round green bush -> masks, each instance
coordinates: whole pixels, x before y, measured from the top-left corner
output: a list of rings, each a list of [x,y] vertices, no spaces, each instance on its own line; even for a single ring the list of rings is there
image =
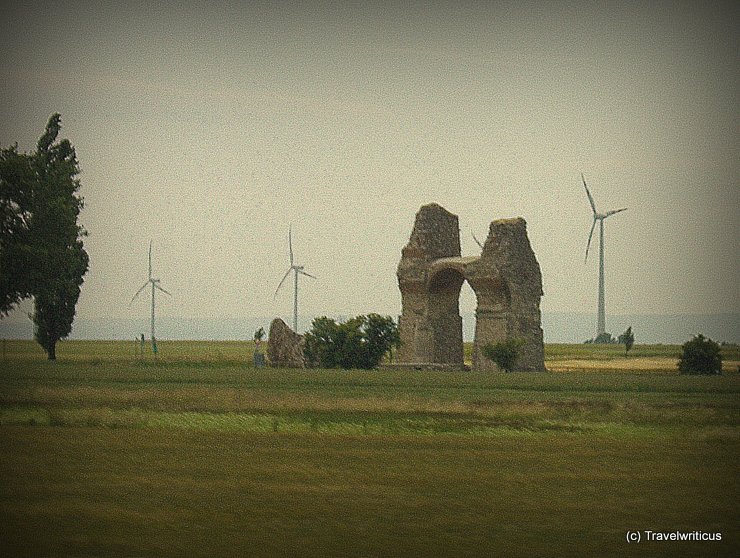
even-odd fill
[[[679,371],[684,374],[721,374],[722,370],[722,358],[720,345],[710,339],[699,334],[691,340],[683,344],[681,354],[678,365]]]

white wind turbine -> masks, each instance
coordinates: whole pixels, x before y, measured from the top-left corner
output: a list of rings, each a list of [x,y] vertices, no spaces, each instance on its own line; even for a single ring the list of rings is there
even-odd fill
[[[589,191],[583,174],[581,174],[584,187],[593,212],[593,221],[587,244],[584,263],[587,261],[588,253],[592,236],[598,219],[600,226],[599,274],[598,302],[597,317],[597,337],[606,332],[605,317],[604,268],[604,220],[612,215],[626,210],[627,208],[612,210],[602,214],[598,213],[593,199]]]
[[[155,334],[155,290],[157,289],[171,296],[171,294],[160,286],[160,279],[153,278],[152,273],[152,242],[150,239],[149,250],[149,262],[148,279],[132,298],[130,304],[137,298],[139,294],[145,290],[147,286],[151,284],[151,336],[152,348],[155,355],[157,352],[157,348]]]
[[[276,289],[274,297],[276,297],[279,290],[292,270],[294,273],[294,301],[293,324],[293,329],[297,334],[298,330],[298,275],[300,274],[315,279],[317,278],[304,271],[304,266],[299,266],[294,263],[294,259],[292,245],[292,225],[289,229],[289,250],[290,266]]]

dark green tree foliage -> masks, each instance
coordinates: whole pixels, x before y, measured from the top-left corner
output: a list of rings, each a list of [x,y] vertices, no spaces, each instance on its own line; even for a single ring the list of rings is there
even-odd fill
[[[482,351],[484,356],[496,363],[498,367],[506,372],[511,372],[514,368],[521,348],[525,343],[524,339],[512,338],[505,341],[494,344],[488,344],[483,347]]]
[[[629,352],[634,344],[634,334],[630,325],[625,332],[619,336],[618,341],[619,344],[625,344],[625,356]]]
[[[33,195],[34,173],[31,156],[18,153],[17,146],[0,150],[0,316],[4,316],[23,299],[31,296],[31,270],[30,225]]]
[[[683,344],[681,354],[678,365],[679,371],[686,374],[721,374],[722,370],[722,358],[720,345],[708,338],[706,338],[701,334],[699,334],[691,340]]]
[[[56,343],[70,333],[80,290],[89,261],[81,240],[87,233],[76,223],[84,202],[77,193],[80,187],[78,178],[79,168],[74,147],[65,139],[57,142],[61,119],[59,114],[54,114],[50,119],[34,153],[19,154],[16,147],[2,150],[0,157],[0,210],[2,217],[2,238],[0,242],[0,262],[2,266],[0,277],[0,312],[7,314],[21,299],[32,296],[34,300],[33,318],[36,339],[45,350],[50,360],[54,360]]]
[[[367,344],[370,361],[375,363],[372,367],[376,367],[387,353],[392,353],[392,349],[400,347],[400,333],[397,325],[390,316],[382,316],[372,313],[367,315],[364,325],[364,333],[367,339]]]
[[[31,243],[35,247],[36,277],[31,279],[34,286],[34,312],[33,317],[36,339],[47,352],[49,359],[55,359],[55,346],[58,340],[66,337],[71,331],[83,278],[88,269],[89,260],[81,239],[87,232],[76,222],[83,205],[83,200],[77,193],[80,187],[78,177],[79,168],[74,148],[66,138],[56,143],[60,128],[60,114],[54,114],[50,119],[45,132],[39,140],[34,160],[37,182],[36,203],[32,214]]]
[[[305,333],[304,338],[305,342],[304,349],[304,355],[307,363],[312,366],[321,366],[325,368],[334,368],[339,367],[339,363],[341,359],[341,352],[344,342],[344,331],[334,320],[326,317],[321,317],[313,319],[311,330]]]
[[[368,314],[355,317],[343,323],[338,323],[332,319],[324,317],[314,319],[311,330],[305,334],[305,346],[304,353],[308,364],[325,368],[370,369],[377,367],[384,355],[400,344],[400,338],[397,325],[390,316],[383,317],[377,314]]]

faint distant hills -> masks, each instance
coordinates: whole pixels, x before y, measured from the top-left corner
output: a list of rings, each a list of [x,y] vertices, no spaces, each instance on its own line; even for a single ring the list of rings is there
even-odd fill
[[[631,325],[637,344],[681,344],[699,332],[719,342],[740,343],[740,313],[725,313],[721,314],[631,315],[607,315],[607,330],[616,337]],[[255,330],[263,326],[267,332],[272,317],[212,319],[178,318],[157,316],[157,336],[162,339],[203,340],[251,340]],[[580,343],[595,336],[596,318],[593,313],[545,312],[542,317],[545,343]],[[149,337],[149,319],[79,319],[75,321],[71,339],[132,339],[142,333]],[[31,339],[33,334],[32,325],[29,319],[22,320],[0,319],[0,338],[15,339]],[[472,313],[463,316],[464,338],[472,342],[475,323]],[[300,322],[304,328],[309,328],[312,317],[301,317]]]

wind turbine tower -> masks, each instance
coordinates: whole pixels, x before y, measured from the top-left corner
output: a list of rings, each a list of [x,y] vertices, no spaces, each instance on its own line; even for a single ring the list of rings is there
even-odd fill
[[[279,284],[275,292],[275,298],[279,290],[291,272],[291,270],[294,274],[294,300],[293,323],[293,328],[294,332],[298,333],[298,275],[300,274],[315,279],[317,278],[304,271],[304,266],[295,265],[292,244],[292,225],[289,229],[289,254],[290,266]]]
[[[155,290],[159,290],[171,296],[171,293],[170,293],[160,286],[160,279],[153,278],[152,273],[152,242],[150,239],[149,250],[149,264],[148,279],[136,293],[131,300],[130,305],[138,296],[138,295],[146,289],[148,285],[151,285],[151,335],[152,349],[154,354],[157,355],[157,349],[155,333]]]
[[[588,239],[584,263],[587,261],[588,253],[592,237],[597,221],[599,221],[600,228],[599,239],[600,243],[599,252],[599,276],[598,297],[597,320],[597,337],[606,332],[605,315],[605,296],[604,273],[604,220],[609,217],[615,214],[626,210],[626,208],[608,211],[602,214],[597,211],[593,198],[588,188],[583,174],[581,174],[583,184],[590,204],[593,212],[593,222]]]

